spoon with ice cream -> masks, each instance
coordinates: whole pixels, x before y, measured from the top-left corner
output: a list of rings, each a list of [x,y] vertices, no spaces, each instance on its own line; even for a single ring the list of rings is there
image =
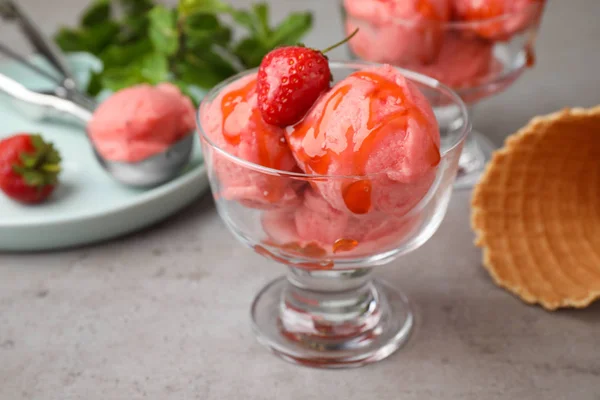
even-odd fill
[[[177,87],[166,82],[155,86],[143,84],[124,89],[115,93],[103,102],[92,112],[72,101],[32,91],[7,76],[0,74],[0,90],[19,102],[23,112],[33,119],[41,120],[67,116],[85,125],[95,155],[101,166],[118,181],[126,185],[136,187],[152,187],[167,182],[179,174],[190,158],[193,142],[193,133],[195,129],[195,116],[194,107],[190,99],[181,93]]]

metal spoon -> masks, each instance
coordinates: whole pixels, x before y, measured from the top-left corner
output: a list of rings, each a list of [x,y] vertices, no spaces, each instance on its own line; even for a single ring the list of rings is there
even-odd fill
[[[92,140],[90,139],[95,156],[102,167],[118,181],[126,185],[136,187],[150,187],[159,185],[168,181],[175,177],[189,161],[193,144],[193,131],[170,146],[164,151],[141,161],[132,163],[108,160],[98,152]],[[74,102],[51,95],[42,94],[30,90],[7,76],[0,74],[0,92],[4,92],[18,102],[14,104],[19,106],[22,112],[35,120],[62,119],[66,118],[73,122],[77,122],[85,127],[92,116],[92,112]]]
[[[48,61],[54,66],[63,77],[61,86],[68,91],[75,91],[77,86],[72,72],[62,53],[54,43],[46,37],[32,19],[17,2],[10,0],[0,0],[0,16],[8,20],[15,20],[20,26],[23,32],[39,53],[45,56]]]
[[[15,61],[31,70],[33,72],[55,84],[55,88],[50,92],[46,91],[42,93],[47,94],[51,94],[64,99],[70,100],[80,105],[89,110],[94,110],[96,106],[95,100],[80,92],[76,88],[69,90],[63,86],[64,80],[58,78],[51,73],[36,65],[28,59],[20,55],[8,47],[0,43],[0,53]]]

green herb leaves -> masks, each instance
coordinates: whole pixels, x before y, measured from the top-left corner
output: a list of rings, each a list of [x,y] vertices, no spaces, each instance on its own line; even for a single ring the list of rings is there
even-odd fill
[[[244,27],[248,30],[249,35],[242,39],[234,48],[234,54],[241,59],[244,64],[249,68],[257,67],[260,63],[263,57],[271,50],[276,47],[295,44],[312,28],[312,14],[308,13],[292,13],[274,28],[270,27],[270,19],[268,7],[266,3],[253,4],[251,10],[235,10],[231,12],[233,19],[240,25]]]
[[[231,12],[233,8],[222,0],[180,0],[177,8],[179,12],[182,17],[186,17],[196,13],[206,13],[215,14]]]
[[[162,6],[155,6],[149,13],[149,36],[155,50],[160,53],[168,56],[172,56],[177,52],[179,44],[179,36],[177,31],[175,11]]]
[[[60,28],[55,37],[55,41],[65,52],[82,51],[90,52],[102,60],[104,67],[102,72],[93,74],[87,89],[89,94],[95,95],[104,89],[116,90],[142,83],[172,82],[197,102],[198,89],[208,89],[243,69],[257,67],[268,52],[278,46],[296,44],[312,27],[312,15],[308,12],[290,14],[276,26],[271,26],[268,4],[264,3],[253,4],[250,9],[236,9],[223,0],[180,0],[175,8],[157,4],[152,0],[96,0],[84,13],[77,28]],[[242,27],[242,37],[236,40],[232,33],[234,27]],[[228,25],[225,21],[235,21],[233,26]]]
[[[111,12],[111,8],[109,0],[96,0],[87,10],[81,18],[81,22],[82,26],[87,27],[92,27],[102,23],[110,18]]]

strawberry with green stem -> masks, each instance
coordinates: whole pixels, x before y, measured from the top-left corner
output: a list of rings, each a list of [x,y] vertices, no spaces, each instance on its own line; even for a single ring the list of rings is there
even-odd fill
[[[4,139],[0,141],[0,189],[10,198],[21,203],[32,204],[41,203],[51,195],[58,183],[58,176],[61,170],[60,166],[61,158],[58,152],[51,143],[45,142],[41,136],[37,134],[20,133]]]
[[[325,53],[347,42],[358,32],[358,27],[354,32],[343,40],[322,51],[304,47],[303,45],[281,47],[273,50],[264,57],[259,67],[257,84],[258,98],[258,105],[263,118],[268,124],[284,127],[292,125],[301,120],[321,94],[330,88],[330,83],[333,79]]]

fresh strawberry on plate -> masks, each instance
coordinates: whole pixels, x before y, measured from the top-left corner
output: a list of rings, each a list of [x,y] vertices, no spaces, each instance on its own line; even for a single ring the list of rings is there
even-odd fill
[[[60,165],[61,161],[60,155],[51,143],[46,142],[39,134],[19,133],[4,139],[0,141],[0,189],[10,198],[16,201],[27,204],[36,204],[45,201],[53,192],[58,183],[58,179],[61,169]]]

